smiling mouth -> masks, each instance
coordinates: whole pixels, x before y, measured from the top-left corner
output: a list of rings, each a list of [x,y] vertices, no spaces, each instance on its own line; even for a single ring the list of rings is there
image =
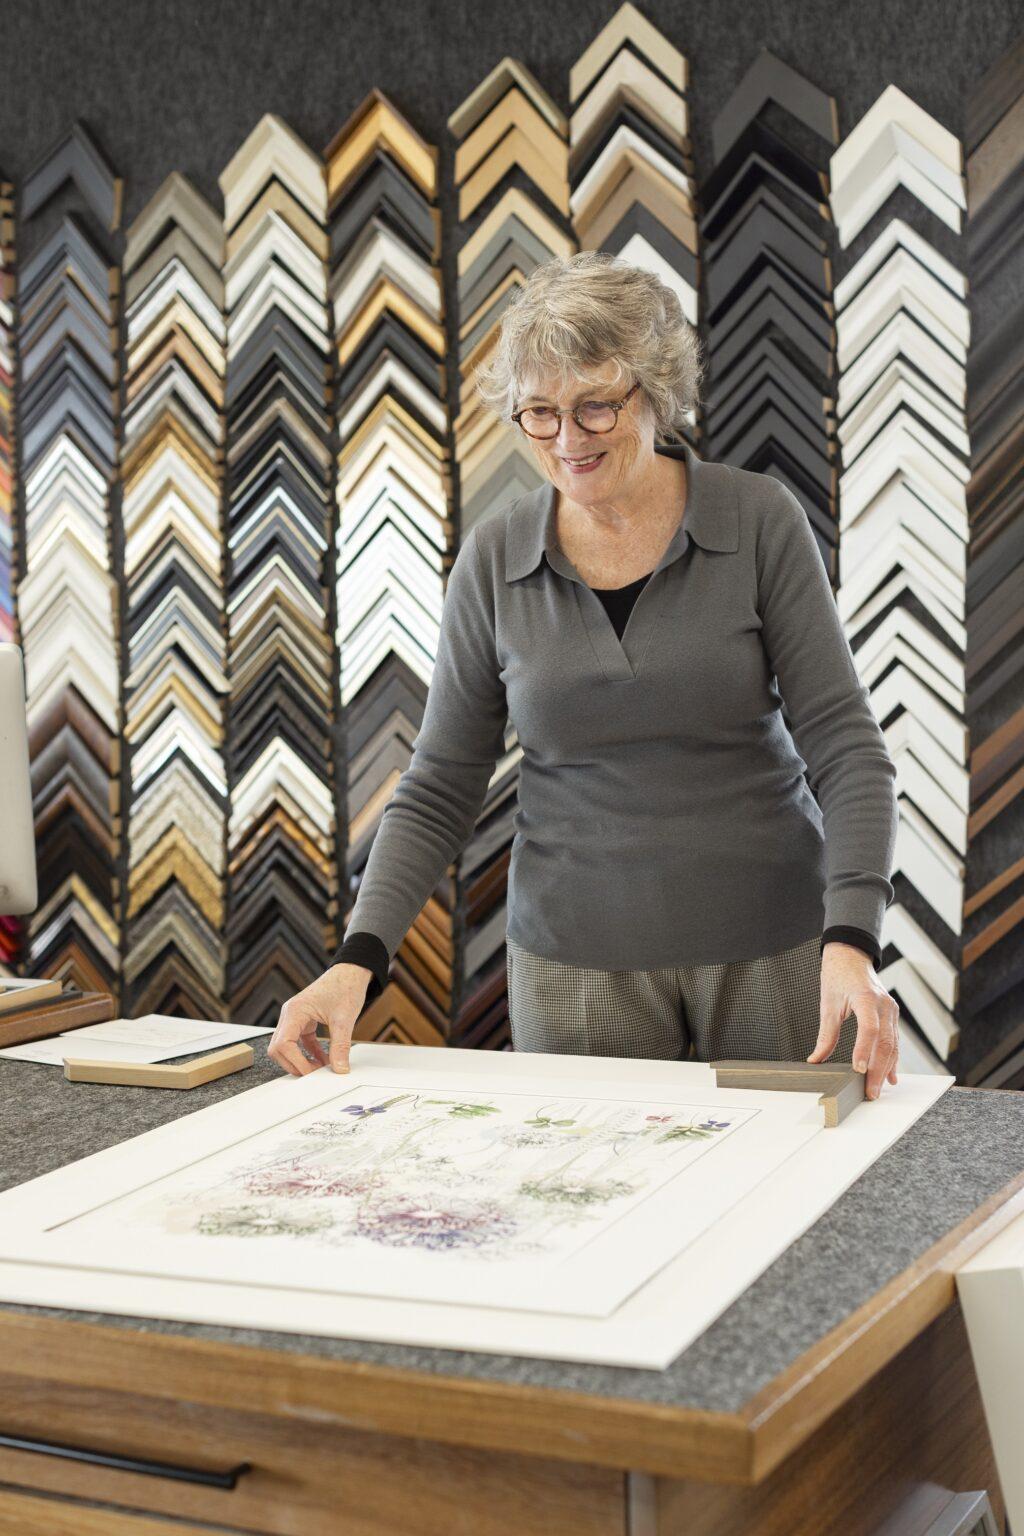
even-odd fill
[[[577,459],[569,458],[565,458],[564,462],[574,465],[579,465],[592,462],[604,455],[604,450],[599,453],[590,455]]]

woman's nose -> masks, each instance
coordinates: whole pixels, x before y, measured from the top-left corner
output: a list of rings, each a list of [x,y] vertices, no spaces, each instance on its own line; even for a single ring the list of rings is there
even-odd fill
[[[571,414],[562,417],[556,439],[558,446],[567,453],[574,455],[590,450],[581,445],[589,443],[591,436],[578,426]]]

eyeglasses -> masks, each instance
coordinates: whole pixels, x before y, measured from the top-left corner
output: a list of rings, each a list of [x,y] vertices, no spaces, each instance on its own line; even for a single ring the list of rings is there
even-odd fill
[[[512,413],[511,419],[529,436],[539,439],[550,439],[556,437],[560,429],[562,416],[571,414],[580,429],[592,434],[603,434],[611,431],[616,425],[619,413],[631,396],[640,387],[637,381],[622,399],[615,401],[584,401],[565,411],[546,406],[530,407]]]

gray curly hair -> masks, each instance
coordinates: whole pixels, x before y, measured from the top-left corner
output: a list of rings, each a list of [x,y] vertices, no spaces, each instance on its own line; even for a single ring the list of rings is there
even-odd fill
[[[654,273],[602,251],[583,251],[566,258],[555,258],[538,266],[504,313],[493,357],[476,371],[474,381],[480,399],[507,422],[528,386],[542,376],[553,375],[566,389],[585,376],[587,369],[615,361],[624,388],[627,380],[639,381],[655,418],[655,437],[664,443],[681,438],[681,425],[697,408],[704,356],[698,333],[685,318],[678,296]]]

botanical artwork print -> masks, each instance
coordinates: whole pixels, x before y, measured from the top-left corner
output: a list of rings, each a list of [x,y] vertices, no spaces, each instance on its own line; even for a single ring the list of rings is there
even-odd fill
[[[133,1220],[168,1234],[237,1239],[286,1239],[298,1244],[474,1258],[493,1261],[567,1257],[759,1112],[751,1109],[713,1109],[591,1098],[404,1090],[367,1085],[262,1133],[175,1176],[170,1192],[151,1188],[133,1210]]]

